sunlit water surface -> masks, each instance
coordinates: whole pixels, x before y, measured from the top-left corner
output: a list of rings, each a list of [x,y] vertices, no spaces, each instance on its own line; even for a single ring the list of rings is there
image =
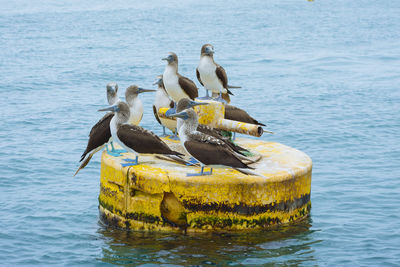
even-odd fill
[[[0,18],[0,137],[0,265],[11,265],[143,264],[213,265],[258,264],[338,266],[369,265],[400,265],[400,40],[400,1],[238,1],[228,4],[211,1],[168,1],[155,3],[120,1],[17,1],[1,1]],[[98,154],[76,178],[72,178],[86,144],[90,127],[103,115],[96,111],[106,105],[105,86],[110,81],[118,82],[122,91],[133,82],[147,88],[152,86],[155,76],[163,72],[165,62],[160,61],[169,51],[177,52],[180,62],[180,72],[194,80],[201,46],[209,42],[215,46],[215,60],[226,68],[231,84],[244,87],[234,91],[233,104],[246,109],[251,114],[268,125],[275,135],[265,134],[261,139],[280,142],[304,151],[313,159],[312,204],[311,217],[305,222],[268,231],[227,235],[180,235],[160,233],[137,233],[105,228],[99,223],[98,208],[100,158]],[[141,95],[146,108],[141,126],[162,133],[151,111],[153,94]]]

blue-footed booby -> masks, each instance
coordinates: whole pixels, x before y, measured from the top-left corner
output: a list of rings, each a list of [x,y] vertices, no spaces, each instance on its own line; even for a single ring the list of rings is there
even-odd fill
[[[106,84],[107,94],[107,100],[109,105],[113,105],[118,101],[120,100],[118,96],[118,84],[113,82]]]
[[[158,112],[160,108],[171,108],[175,107],[173,102],[169,97],[164,87],[162,75],[158,75],[156,81],[153,85],[157,84],[158,86],[153,106],[153,112],[155,117],[157,121],[163,128],[163,137],[167,136],[165,131],[165,127],[166,127],[176,135],[176,127],[177,123],[176,120],[165,119],[158,116]]]
[[[127,164],[123,164],[123,166],[128,166],[137,165],[139,154],[159,154],[181,156],[183,154],[172,150],[154,133],[139,126],[135,125],[125,124],[128,122],[130,115],[130,110],[128,105],[124,102],[120,101],[117,104],[107,108],[101,109],[98,111],[114,111],[115,115],[110,122],[110,128],[112,137],[115,142],[117,142],[128,151],[133,153],[137,156],[135,160],[127,159],[124,160],[132,163]]]
[[[79,167],[74,176],[82,169],[87,165],[95,153],[99,151],[106,146],[109,141],[111,137],[110,126],[111,119],[114,117],[114,113],[110,112],[103,116],[103,118],[98,121],[92,128],[90,132],[87,146],[81,157],[80,161],[81,163]]]
[[[229,89],[230,88],[241,88],[237,86],[232,86],[228,85],[228,79],[225,71],[223,67],[219,65],[215,62],[213,57],[214,51],[214,47],[210,44],[204,44],[201,49],[200,61],[198,66],[196,70],[196,74],[197,78],[201,85],[205,87],[206,91],[206,95],[203,99],[209,99],[208,90],[219,96],[216,100],[229,103],[230,99],[229,94],[233,95]]]
[[[259,122],[252,117],[244,110],[234,106],[230,105],[225,105],[225,114],[224,118],[227,119],[237,121],[254,124],[262,126],[267,126],[264,124]]]
[[[111,138],[110,126],[110,122],[114,115],[114,112],[109,112],[102,117],[92,128],[89,134],[89,139],[86,148],[81,157],[80,161],[81,163],[78,169],[75,173],[74,176],[82,169],[87,165],[95,153],[99,151],[106,146],[108,153],[114,154],[114,153],[118,154],[120,151],[115,150],[111,140],[112,151],[109,151],[107,145]],[[118,84],[114,83],[109,83],[106,85],[107,95],[107,101],[109,105],[113,105],[120,101],[118,94]]]
[[[163,75],[163,79],[164,87],[171,98],[176,104],[180,99],[185,98],[189,98],[193,100],[198,96],[198,89],[193,81],[183,76],[178,73],[178,58],[176,54],[171,51],[166,58],[163,58],[164,61],[165,59],[168,63],[165,68]]]
[[[128,122],[130,124],[135,125],[139,125],[140,122],[143,116],[143,106],[142,102],[138,96],[140,93],[149,92],[154,92],[157,90],[149,89],[145,89],[141,88],[136,85],[130,85],[126,90],[125,95],[125,99],[130,109],[130,116]]]
[[[198,131],[204,134],[209,135],[224,142],[227,145],[234,151],[246,157],[245,153],[250,151],[246,149],[235,144],[231,141],[229,137],[223,136],[219,130],[210,127],[206,125],[198,124],[197,131]],[[178,113],[183,111],[189,108],[191,108],[197,105],[203,105],[208,103],[202,102],[196,102],[187,98],[182,98],[178,103],[176,108],[176,112]],[[183,123],[183,120],[178,119],[177,122],[177,129],[179,130]]]
[[[196,112],[190,108],[181,112],[170,115],[172,117],[176,117],[183,120],[183,123],[179,130],[180,141],[186,152],[198,161],[201,165],[201,169],[200,173],[188,173],[187,176],[195,176],[208,175],[212,174],[213,167],[225,166],[234,168],[243,173],[247,174],[258,175],[249,169],[255,169],[244,163],[232,149],[222,141],[209,135],[197,131],[198,123],[198,118]],[[209,165],[212,169],[208,172],[204,172],[204,167]]]

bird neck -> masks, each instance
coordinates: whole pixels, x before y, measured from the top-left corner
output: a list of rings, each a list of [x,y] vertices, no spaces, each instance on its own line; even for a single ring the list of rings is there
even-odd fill
[[[177,74],[178,72],[178,64],[175,62],[171,62],[173,63],[170,63],[166,66],[165,73],[172,73]]]
[[[116,118],[115,122],[116,126],[118,126],[126,123],[127,122],[128,122],[130,116],[130,112],[128,111],[124,112],[118,112],[114,118],[112,119]]]
[[[197,118],[189,118],[186,120],[184,120],[182,125],[179,130],[179,133],[181,133],[185,135],[188,135],[192,133],[197,130],[198,124]],[[178,119],[181,120],[183,119]]]
[[[134,106],[136,102],[140,101],[140,99],[137,94],[132,94],[134,95],[130,95],[126,96],[126,101],[129,106],[132,107]]]
[[[117,102],[118,98],[117,93],[115,92],[111,92],[113,93],[107,93],[107,100],[109,104],[109,105],[113,105]]]
[[[212,61],[213,63],[214,61],[213,54],[209,54],[203,53],[201,54],[201,58],[208,59]]]

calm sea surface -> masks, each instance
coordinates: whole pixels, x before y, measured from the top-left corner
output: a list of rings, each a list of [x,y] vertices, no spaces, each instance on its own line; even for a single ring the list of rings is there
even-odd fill
[[[106,265],[110,264],[135,265],[254,265],[355,266],[400,265],[400,1],[332,1],[328,0],[302,1],[238,1],[229,3],[210,1],[160,1],[156,3],[120,1],[102,1],[0,0],[0,225],[0,265]],[[90,128],[102,116],[96,109],[106,106],[105,85],[113,80],[119,84],[122,92],[130,84],[151,87],[156,75],[163,73],[165,62],[160,60],[170,51],[176,52],[180,60],[180,72],[194,80],[201,46],[205,43],[212,43],[216,49],[215,58],[227,71],[231,84],[244,87],[234,91],[233,104],[245,109],[256,118],[266,123],[275,135],[265,134],[261,139],[280,142],[304,151],[313,159],[312,210],[309,220],[293,226],[253,233],[225,235],[208,234],[187,236],[161,233],[137,233],[106,228],[99,222],[98,209],[100,154],[96,155],[90,163],[76,178],[72,178],[86,144]],[[146,109],[141,126],[162,133],[153,116],[151,108],[154,95],[141,95]]]

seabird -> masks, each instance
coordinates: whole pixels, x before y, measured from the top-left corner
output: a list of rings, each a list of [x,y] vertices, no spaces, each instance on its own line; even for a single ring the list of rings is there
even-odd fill
[[[114,112],[109,112],[102,117],[92,128],[89,134],[89,138],[86,149],[81,156],[80,162],[81,163],[78,169],[75,173],[74,176],[82,169],[87,165],[95,153],[106,147],[108,153],[112,155],[119,155],[119,152],[122,152],[122,150],[115,150],[111,140],[110,144],[113,150],[108,150],[107,144],[111,138],[110,126],[110,122],[114,115]],[[114,83],[109,83],[106,85],[107,95],[107,100],[110,105],[112,105],[120,101],[118,94],[118,84]]]
[[[224,142],[227,145],[234,151],[244,156],[246,156],[245,152],[249,152],[248,150],[233,143],[230,139],[230,138],[222,135],[220,130],[215,129],[203,124],[198,124],[197,131],[198,131],[204,134],[209,135]],[[191,100],[187,98],[182,98],[178,103],[176,108],[176,112],[178,113],[183,111],[186,109],[191,108],[197,105],[203,105],[208,103],[202,102],[196,102]],[[183,120],[178,120],[177,125],[177,129],[179,130],[183,123]]]
[[[259,122],[252,117],[244,110],[234,106],[230,105],[225,105],[225,114],[224,118],[227,119],[237,121],[254,124],[262,126],[267,126],[264,124]]]
[[[153,84],[157,84],[158,86],[153,106],[153,112],[155,117],[157,121],[163,128],[163,137],[167,136],[165,131],[165,127],[166,127],[176,135],[176,120],[167,119],[161,118],[158,116],[158,112],[160,108],[171,108],[175,107],[173,102],[169,97],[164,87],[162,76],[163,75],[158,75],[157,78],[156,82]]]
[[[94,154],[99,151],[106,146],[109,141],[111,137],[110,127],[110,123],[113,117],[114,117],[114,113],[110,112],[103,116],[103,118],[98,121],[92,128],[90,132],[87,146],[80,159],[81,164],[76,172],[74,176],[82,169],[88,164]]]
[[[227,119],[242,122],[249,123],[262,126],[267,126],[264,124],[259,122],[252,117],[244,110],[234,106],[230,105],[225,105],[225,113],[224,118]],[[234,131],[232,140],[235,140],[236,133]]]
[[[90,131],[89,135],[89,139],[85,150],[82,155],[80,160],[81,164],[78,169],[75,173],[74,176],[78,174],[81,169],[85,168],[94,154],[104,148],[110,140],[111,136],[110,127],[110,122],[115,113],[110,112],[105,115],[94,125]],[[109,105],[113,105],[119,101],[118,92],[118,84],[113,82],[106,85],[107,93],[107,101]],[[111,140],[110,144],[112,149],[109,151],[107,146],[107,152],[111,154],[118,153],[120,151],[115,150]]]
[[[198,89],[193,81],[183,76],[178,73],[178,58],[176,54],[172,52],[170,52],[167,57],[162,59],[167,61],[168,63],[165,68],[163,75],[163,81],[164,87],[168,94],[176,104],[180,99],[185,98],[189,98],[193,100],[198,96]]]
[[[128,122],[130,124],[134,125],[138,125],[140,122],[143,116],[143,106],[142,102],[138,96],[140,93],[149,92],[154,92],[157,90],[149,89],[145,89],[141,88],[136,85],[131,85],[126,89],[125,96],[126,101],[129,106],[130,110],[130,116]]]
[[[190,108],[181,112],[170,115],[172,117],[177,117],[179,121],[180,119],[184,120],[183,125],[178,129],[181,143],[187,153],[200,162],[201,168],[200,173],[188,173],[187,176],[199,176],[212,174],[212,169],[214,167],[225,166],[234,168],[241,172],[248,174],[257,175],[248,169],[254,169],[242,161],[235,152],[231,150],[229,146],[222,141],[209,135],[207,135],[196,130],[198,125],[198,118],[196,112]],[[204,172],[204,166],[210,166],[211,170],[208,172]]]
[[[128,166],[137,165],[139,154],[162,154],[167,155],[182,156],[182,154],[172,150],[154,133],[139,126],[135,125],[125,124],[128,122],[130,115],[130,110],[128,105],[124,102],[120,101],[117,104],[107,108],[101,109],[98,111],[114,111],[116,115],[110,120],[110,129],[113,140],[119,144],[128,151],[133,153],[137,156],[135,160],[127,159],[124,160],[132,163],[127,164],[123,164],[123,166]]]
[[[201,49],[200,61],[198,66],[196,69],[196,74],[197,78],[201,85],[205,87],[206,91],[206,95],[203,99],[210,99],[208,92],[208,90],[212,90],[213,94],[218,94],[219,97],[216,100],[223,102],[230,102],[229,94],[233,95],[229,89],[230,88],[241,88],[236,86],[228,86],[228,79],[225,71],[223,67],[219,65],[215,62],[213,57],[214,51],[214,47],[210,44],[204,44]],[[224,97],[221,96],[224,95]]]

